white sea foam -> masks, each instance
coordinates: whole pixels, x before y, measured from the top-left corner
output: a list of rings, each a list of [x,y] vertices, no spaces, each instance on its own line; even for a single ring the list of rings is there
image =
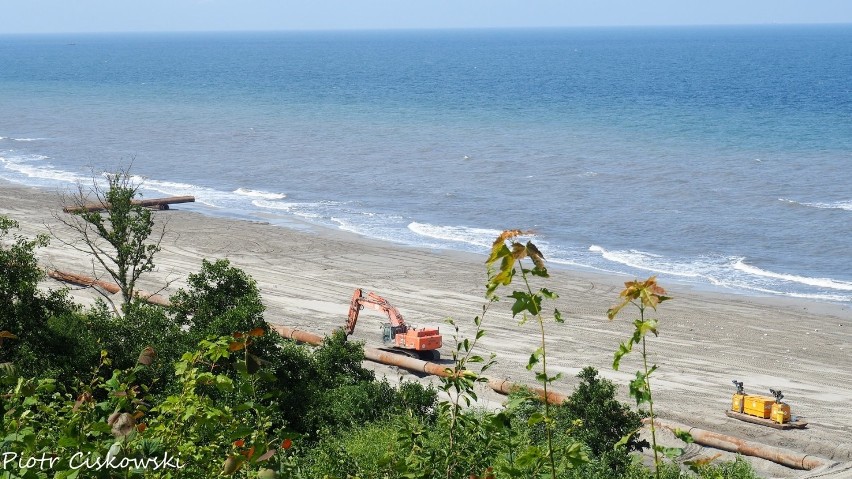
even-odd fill
[[[253,200],[251,204],[259,208],[278,210],[283,211],[298,216],[309,219],[317,219],[323,216],[321,212],[325,207],[332,206],[337,203],[330,202],[326,203],[320,202],[288,202],[265,200]]]
[[[290,212],[299,203],[287,202],[274,201],[258,200],[253,200],[252,203],[255,207],[263,208],[279,210]]]
[[[360,227],[347,219],[335,216],[333,216],[329,219],[336,224],[339,229],[353,233],[360,234],[365,234],[364,230]],[[384,239],[383,237],[378,239]]]
[[[768,271],[762,269],[745,263],[743,258],[734,262],[732,266],[735,269],[752,275],[780,280],[788,282],[792,282],[820,288],[824,288],[845,291],[852,291],[852,282],[841,281],[829,278],[814,278]]]
[[[50,159],[46,156],[40,155],[26,155],[0,158],[4,169],[11,172],[33,180],[40,180],[55,181],[65,183],[74,183],[90,179],[89,178],[67,171],[54,168],[52,165],[41,163],[45,160]]]
[[[848,211],[852,211],[852,201],[839,201],[841,202],[823,203],[803,203],[803,205],[816,208],[825,209],[840,209]]]
[[[329,218],[332,224],[341,230],[354,233],[375,239],[426,248],[448,248],[447,242],[431,241],[427,238],[417,234],[405,227],[407,221],[399,215],[351,210],[347,208],[338,208]],[[459,249],[470,249],[463,246]]]
[[[259,198],[269,200],[276,200],[286,198],[286,194],[280,193],[273,193],[260,190],[255,190],[244,188],[239,188],[232,192],[238,195],[255,198]]]
[[[438,226],[425,223],[412,222],[408,224],[408,229],[418,235],[439,240],[465,243],[486,248],[490,248],[495,238],[502,233],[501,231],[492,229],[466,227],[446,226]]]
[[[46,140],[46,138],[8,138],[9,139],[13,141],[26,142],[32,142],[37,141]],[[6,138],[2,138],[2,139],[6,139]]]
[[[194,196],[197,202],[212,207],[223,207],[224,203],[228,203],[233,195],[227,192],[192,184],[177,182],[157,180],[135,176],[134,175],[133,180],[139,182],[143,190],[147,190],[173,196]]]
[[[779,198],[779,201],[802,206],[821,209],[840,209],[848,211],[852,211],[852,200],[823,203],[825,202],[801,202],[784,198]]]

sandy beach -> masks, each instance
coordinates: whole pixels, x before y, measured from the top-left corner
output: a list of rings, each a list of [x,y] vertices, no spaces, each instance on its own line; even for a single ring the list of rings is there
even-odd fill
[[[653,380],[656,413],[663,418],[765,444],[782,447],[841,462],[852,461],[852,372],[849,359],[852,348],[852,305],[753,297],[692,289],[662,282],[674,299],[659,307],[660,337],[649,342],[653,360],[660,367]],[[380,294],[396,305],[410,324],[442,327],[445,340],[443,356],[448,358],[452,345],[451,332],[443,319],[454,317],[465,336],[484,303],[485,255],[411,248],[365,239],[342,232],[305,225],[295,230],[263,223],[217,218],[183,210],[179,205],[155,215],[168,223],[156,271],[144,278],[140,288],[169,294],[182,286],[187,274],[198,271],[202,259],[226,258],[255,278],[264,297],[267,321],[322,334],[343,325],[353,289],[357,287]],[[610,322],[605,311],[615,302],[626,278],[552,269],[546,286],[561,295],[556,304],[566,319],[565,324],[549,324],[548,363],[564,375],[555,388],[569,394],[576,382],[575,374],[589,364],[619,385],[623,393],[638,367],[638,355],[627,357],[618,373],[611,368],[613,352],[632,332],[632,312]],[[529,355],[537,346],[534,324],[519,326],[506,301],[494,305],[486,315],[483,353],[496,352],[498,363],[488,376],[508,378],[521,383],[533,383],[533,375],[523,368]],[[730,404],[733,378],[744,382],[747,393],[769,394],[769,387],[782,390],[795,415],[807,417],[810,426],[803,430],[780,431],[727,418],[723,413]],[[61,230],[55,215],[62,214],[58,193],[0,182],[0,213],[18,221],[27,236]],[[43,267],[91,274],[91,260],[53,238],[50,246],[38,252]],[[379,347],[379,315],[364,312],[354,337]],[[768,465],[763,469],[770,477],[794,477],[796,472]],[[380,368],[380,373],[418,379],[406,372]],[[91,291],[74,290],[75,297],[91,302]],[[47,279],[45,286],[56,288],[65,286]],[[526,225],[505,225],[508,229]]]

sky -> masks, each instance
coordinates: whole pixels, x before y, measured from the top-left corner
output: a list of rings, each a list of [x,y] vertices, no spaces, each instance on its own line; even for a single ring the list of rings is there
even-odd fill
[[[176,0],[0,0],[0,33],[32,33],[236,31],[405,29],[462,28],[524,28],[549,27],[693,25],[852,23],[852,0],[522,0]]]

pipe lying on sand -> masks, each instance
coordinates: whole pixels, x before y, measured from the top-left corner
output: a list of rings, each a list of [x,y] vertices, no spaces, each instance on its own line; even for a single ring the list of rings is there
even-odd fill
[[[546,400],[551,404],[561,404],[566,401],[568,396],[564,394],[555,391],[549,390],[545,393],[544,389],[531,387],[513,382],[506,379],[489,379],[488,383],[492,390],[501,394],[507,395],[514,391],[522,389],[528,389],[538,395],[542,400]]]
[[[679,430],[688,432],[697,444],[739,454],[761,458],[793,469],[810,470],[831,463],[828,460],[814,456],[789,450],[752,442],[735,437],[721,434],[664,420],[656,419],[655,425],[672,431]],[[642,422],[649,423],[647,419]]]
[[[171,197],[142,200],[133,200],[130,204],[151,208],[156,208],[162,210],[167,210],[171,204],[195,202],[195,196],[177,196]],[[89,203],[81,206],[67,206],[63,208],[63,212],[68,213],[90,212],[106,210],[110,208],[110,203]]]
[[[135,290],[133,295],[137,298],[147,303],[161,306],[166,307],[171,306],[170,300],[165,297],[155,293],[151,293],[141,290]]]
[[[269,327],[280,335],[286,338],[316,346],[320,345],[323,341],[323,337],[316,334],[276,324],[269,324]]]
[[[99,287],[111,294],[117,294],[121,290],[118,284],[99,280],[95,278],[80,274],[66,272],[58,270],[52,270],[47,272],[48,276],[59,281],[89,287]],[[145,302],[166,307],[171,304],[168,298],[161,296],[161,295],[140,290],[135,290],[133,295],[137,298]]]
[[[399,367],[410,371],[444,377],[452,376],[452,370],[445,365],[430,362],[374,348],[364,347],[365,359],[382,364]],[[545,396],[544,389],[525,386],[505,379],[489,379],[489,386],[496,392],[507,395],[513,391],[523,388],[528,388],[536,394],[544,401],[545,397],[551,404],[560,404],[566,400],[566,395],[549,390]],[[120,288],[116,284],[102,281],[83,275],[64,272],[54,270],[48,273],[52,278],[63,281],[85,286],[98,286],[113,294],[119,292]],[[270,324],[270,327],[283,337],[312,345],[320,345],[323,341],[323,337],[314,333],[300,330],[286,326]],[[163,306],[170,306],[169,300],[159,295],[136,291],[135,296],[146,302]]]
[[[84,275],[60,271],[58,270],[51,270],[47,272],[48,276],[59,281],[65,282],[88,287],[96,286],[101,288],[112,294],[116,294],[120,291],[120,287],[117,284],[103,281]]]

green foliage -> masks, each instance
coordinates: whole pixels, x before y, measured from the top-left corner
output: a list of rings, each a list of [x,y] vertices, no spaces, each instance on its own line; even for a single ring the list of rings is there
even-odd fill
[[[733,462],[725,462],[718,464],[709,464],[696,466],[694,470],[701,479],[757,479],[760,477],[755,472],[752,467],[743,457],[738,455]]]
[[[658,304],[670,299],[666,294],[665,290],[657,284],[655,275],[643,282],[637,281],[625,282],[625,288],[620,294],[621,302],[608,310],[607,315],[611,321],[625,306],[632,304],[639,310],[639,318],[633,322],[634,330],[631,339],[620,345],[614,356],[613,368],[618,370],[621,359],[632,351],[634,345],[641,344],[642,348],[641,352],[643,369],[636,372],[636,378],[630,382],[630,394],[636,401],[638,406],[648,403],[649,411],[650,427],[656,474],[659,479],[661,463],[659,453],[663,452],[667,455],[677,454],[678,450],[667,449],[658,445],[656,441],[656,428],[650,377],[657,368],[656,364],[649,367],[646,346],[646,337],[649,332],[658,335],[658,320],[645,318],[645,309],[650,308],[655,311]],[[625,436],[618,445],[623,445],[631,439],[632,433]]]
[[[363,346],[359,343],[347,340],[346,334],[341,331],[336,331],[311,353],[303,348],[284,341],[274,357],[270,357],[270,369],[276,380],[270,385],[280,392],[278,406],[289,420],[288,427],[306,436],[306,440],[315,441],[372,421],[381,420],[411,411],[426,418],[433,417],[436,397],[435,389],[412,382],[403,382],[396,390],[386,381],[375,382],[373,372],[363,368]]]
[[[328,477],[343,478],[357,477],[366,478],[400,477],[391,469],[386,457],[395,457],[400,453],[395,436],[392,432],[397,425],[391,419],[366,424],[366,426],[329,436],[315,447],[308,450],[301,462],[305,471],[305,477],[318,478]]]
[[[549,275],[544,263],[544,256],[530,240],[525,245],[515,239],[526,234],[519,230],[506,230],[493,243],[491,253],[487,260],[488,272],[487,296],[496,299],[495,293],[500,287],[509,286],[517,274],[516,264],[520,270],[520,276],[523,282],[523,289],[513,291],[510,296],[514,301],[511,308],[513,317],[520,314],[522,326],[531,316],[536,320],[539,330],[539,346],[530,356],[526,368],[531,371],[535,370],[536,381],[542,384],[545,398],[548,394],[548,387],[560,378],[561,374],[549,375],[547,367],[545,320],[542,314],[544,300],[555,300],[559,295],[543,287],[534,291],[530,281],[532,277],[548,278]],[[545,401],[543,412],[534,414],[529,418],[530,426],[542,424],[545,432],[545,443],[543,447],[531,446],[518,458],[526,463],[535,465],[555,479],[557,472],[557,461],[560,457],[568,460],[567,465],[572,466],[580,464],[586,460],[585,453],[574,443],[560,446],[561,451],[557,452],[554,438],[555,422],[549,402]],[[557,308],[553,310],[553,320],[558,323],[564,323],[563,317]],[[528,259],[534,264],[531,269],[523,267],[523,259]],[[499,267],[494,267],[499,260]]]
[[[197,341],[211,335],[224,335],[236,331],[248,331],[257,327],[268,328],[263,318],[264,308],[255,280],[241,270],[231,266],[228,260],[222,259],[211,262],[204,258],[200,272],[187,276],[188,287],[177,292],[170,297],[171,305],[170,309],[177,323],[189,328],[190,337]],[[274,341],[270,340],[263,342],[262,350],[266,348]]]
[[[71,303],[65,290],[43,292],[37,285],[44,275],[35,258],[36,249],[48,245],[48,237],[41,235],[34,239],[29,239],[15,233],[18,227],[17,222],[0,215],[0,306],[0,331],[8,331],[17,338],[4,340],[0,349],[0,363],[10,362],[15,364],[20,374],[27,376],[41,373],[56,377],[69,370],[70,362],[77,357],[76,352],[81,342],[77,335],[81,333],[77,312],[79,308]],[[93,358],[89,357],[85,364],[90,364]]]
[[[542,255],[532,243],[522,244],[511,240],[522,233],[516,230],[504,232],[494,243],[491,256],[488,260],[489,279],[486,295],[488,302],[483,306],[481,315],[474,318],[475,331],[472,338],[459,338],[457,325],[452,319],[447,322],[455,328],[453,357],[454,365],[442,380],[441,390],[451,398],[438,404],[438,422],[432,427],[412,417],[399,421],[397,438],[405,453],[390,460],[394,470],[403,477],[417,478],[492,477],[497,473],[502,477],[535,477],[546,475],[553,477],[588,460],[586,449],[567,434],[554,440],[555,419],[550,412],[550,405],[545,402],[544,411],[532,411],[521,425],[514,419],[520,409],[540,406],[526,398],[514,402],[502,413],[475,412],[469,408],[478,399],[475,386],[486,379],[480,374],[494,364],[494,355],[487,359],[473,353],[477,344],[486,335],[483,320],[490,306],[499,299],[495,293],[499,287],[510,285],[517,272],[515,266],[519,264],[525,290],[512,292],[511,297],[515,300],[512,309],[513,315],[523,314],[522,325],[531,316],[538,322],[541,339],[540,347],[531,355],[527,369],[536,370],[536,378],[546,387],[560,376],[548,376],[542,308],[543,300],[556,298],[556,294],[543,287],[533,293],[528,276],[548,277]],[[540,427],[545,431],[544,443],[540,443],[525,432]],[[521,261],[528,257],[535,266],[526,270]],[[554,320],[562,322],[562,315],[555,309]],[[469,369],[469,365],[479,365],[479,371]],[[493,267],[499,261],[499,270]]]
[[[447,449],[436,449],[430,457],[421,457],[413,453],[418,447],[418,441],[422,435],[416,433],[421,430],[420,425],[410,421],[404,424],[403,431],[409,431],[401,436],[412,452],[407,456],[408,461],[397,463],[397,469],[401,471],[416,470],[422,464],[431,468],[442,463],[444,476],[448,478],[471,471],[465,464],[468,455],[465,450],[458,445],[459,434],[464,435],[466,430],[477,429],[484,422],[475,417],[463,414],[463,407],[470,407],[478,398],[474,388],[476,384],[488,382],[482,374],[495,363],[493,354],[487,359],[474,353],[476,346],[486,333],[482,326],[483,320],[493,299],[483,305],[481,315],[474,318],[475,331],[473,339],[468,338],[460,339],[459,329],[452,318],[445,321],[454,328],[453,339],[455,346],[452,352],[453,366],[447,370],[448,374],[441,378],[440,390],[451,399],[439,403],[437,409],[441,424],[445,425],[447,434],[446,441]],[[476,365],[476,370],[469,369],[469,365]]]
[[[581,419],[584,427],[575,429],[574,436],[588,446],[594,456],[602,456],[610,453],[621,438],[641,427],[641,416],[615,398],[616,386],[610,381],[599,376],[598,371],[592,367],[586,367],[577,376],[581,381],[569,398],[559,410],[558,422],[563,423]],[[640,441],[632,435],[621,451],[622,457],[627,452],[640,450],[648,445],[645,441]]]
[[[21,379],[5,393],[2,405],[2,450],[23,457],[37,456],[46,451],[58,460],[45,470],[8,469],[9,477],[81,477],[123,477],[132,471],[135,477],[211,477],[219,474],[227,461],[236,462],[233,472],[241,471],[241,476],[250,477],[271,466],[286,471],[286,449],[290,448],[286,431],[272,431],[270,417],[275,411],[264,405],[257,393],[257,385],[270,377],[250,368],[252,339],[262,336],[262,331],[253,331],[233,337],[228,336],[202,341],[199,350],[185,354],[174,366],[178,391],[161,399],[151,395],[146,384],[138,376],[155,361],[156,354],[149,348],[144,349],[135,366],[124,370],[111,369],[112,363],[106,352],[101,353],[100,362],[89,381],[72,390],[51,379]],[[83,458],[74,459],[79,452],[85,459],[123,461],[171,460],[168,467],[138,468],[126,467],[95,470],[91,467],[79,467]],[[248,398],[240,402],[220,403],[207,394],[211,388],[222,391],[243,390]],[[237,380],[219,372],[219,366],[231,365],[241,373]]]
[[[332,335],[325,338],[321,346],[315,350],[313,357],[316,369],[317,375],[322,382],[322,387],[333,387],[337,385],[351,385],[374,380],[374,372],[364,368],[362,364],[365,358],[362,344],[358,342],[348,341],[346,333],[339,329],[334,331]]]
[[[593,367],[586,367],[577,375],[582,381],[563,404],[551,407],[553,422],[555,451],[579,447],[591,464],[590,469],[583,466],[584,460],[572,465],[585,471],[594,470],[607,471],[607,477],[619,477],[630,469],[632,461],[630,451],[637,451],[648,444],[632,436],[627,447],[614,448],[615,444],[626,434],[633,431],[641,426],[641,417],[615,398],[616,387],[612,382],[598,376],[598,372]],[[527,443],[542,448],[547,445],[546,430],[543,421],[544,408],[541,402],[530,400],[531,392],[520,390],[509,395],[512,426],[519,432],[519,443]]]
[[[504,416],[472,409],[468,409],[463,411],[451,422],[452,417],[441,412],[436,423],[428,423],[419,418],[409,414],[398,418],[394,423],[397,449],[389,453],[386,460],[398,477],[431,479],[465,477],[479,475],[497,466],[508,470],[504,455],[508,452],[506,436],[508,421],[502,420]],[[509,477],[532,477],[521,475],[530,472],[529,468],[517,467],[518,473]],[[451,449],[449,448],[451,436],[453,440]]]

